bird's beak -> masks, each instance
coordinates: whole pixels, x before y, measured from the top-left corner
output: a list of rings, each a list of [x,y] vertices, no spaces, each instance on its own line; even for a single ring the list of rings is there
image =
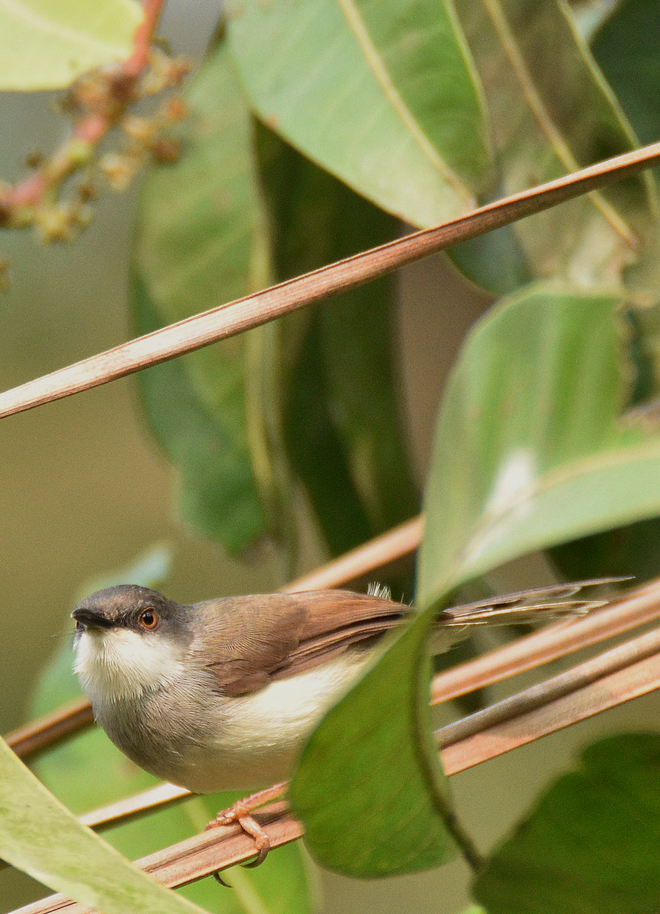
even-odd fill
[[[86,628],[109,628],[113,627],[112,621],[92,610],[84,608],[76,608],[71,614],[71,618]]]

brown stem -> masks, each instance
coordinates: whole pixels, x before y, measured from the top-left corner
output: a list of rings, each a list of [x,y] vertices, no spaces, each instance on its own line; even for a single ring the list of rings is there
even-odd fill
[[[646,169],[660,160],[660,142],[611,159],[484,207],[435,228],[418,232],[247,297],[191,317],[0,394],[0,417],[8,416],[103,384],[257,326],[339,292],[348,290],[444,249]]]
[[[127,78],[136,80],[147,66],[152,42],[155,36],[159,20],[166,0],[144,0],[143,5],[144,16],[142,21],[136,29],[133,41],[133,53],[123,65],[122,69]]]

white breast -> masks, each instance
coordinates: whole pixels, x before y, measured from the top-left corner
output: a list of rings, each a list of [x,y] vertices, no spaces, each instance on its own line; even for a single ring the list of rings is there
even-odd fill
[[[206,747],[194,747],[182,761],[179,770],[170,773],[170,779],[200,793],[231,789],[253,789],[290,777],[291,769],[306,738],[327,710],[353,683],[369,659],[363,655],[347,654],[314,669],[286,679],[279,680],[250,695],[230,698],[218,696],[211,713],[215,719],[212,741]]]

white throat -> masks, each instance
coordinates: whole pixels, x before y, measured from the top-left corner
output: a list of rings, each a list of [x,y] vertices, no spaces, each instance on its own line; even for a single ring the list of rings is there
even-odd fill
[[[137,698],[170,682],[182,673],[181,651],[169,639],[154,637],[125,629],[85,629],[76,638],[74,646],[76,651],[74,670],[80,678],[82,687],[94,705]]]

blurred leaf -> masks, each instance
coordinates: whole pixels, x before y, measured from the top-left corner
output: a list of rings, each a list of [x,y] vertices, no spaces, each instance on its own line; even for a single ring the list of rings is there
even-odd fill
[[[594,743],[582,755],[580,768],[561,777],[546,791],[530,815],[494,854],[474,885],[475,898],[487,907],[489,914],[583,914],[650,914],[660,906],[660,859],[657,851],[660,840],[660,736],[651,733],[619,735]]]
[[[567,4],[549,0],[525,4],[514,0],[457,0],[456,9],[483,83],[489,113],[498,177],[491,198],[515,193],[602,159],[634,148],[637,140],[576,29]],[[603,192],[583,197],[517,223],[514,230],[522,247],[523,261],[534,276],[560,275],[590,285],[619,279],[622,269],[635,258],[635,234],[647,232],[649,216],[655,213],[655,201],[650,180],[642,175]],[[509,264],[521,258],[509,239],[501,270],[498,260],[490,264],[490,289],[511,290],[518,277]],[[464,253],[459,264],[475,282],[484,282],[480,248]]]
[[[551,552],[552,558],[565,579],[581,579],[609,575],[631,576],[639,583],[660,575],[660,519],[654,518],[553,547]]]
[[[250,100],[260,118],[310,158],[387,211],[417,225],[432,225],[471,208],[474,194],[488,179],[489,161],[480,92],[450,3],[427,0],[308,0],[303,10],[297,0],[266,4],[252,0],[231,5],[227,21],[230,44]]]
[[[293,466],[304,483],[330,553],[339,555],[370,538],[371,528],[354,481],[351,476],[346,453],[331,415],[327,398],[327,380],[318,318],[313,316],[306,329],[297,359],[292,371],[285,421]]]
[[[155,785],[159,781],[135,765],[114,746],[100,728],[95,728],[52,750],[34,766],[40,778],[69,808],[79,813],[113,802]],[[263,866],[240,874],[230,873],[228,877],[234,888],[233,892],[221,891],[216,882],[209,879],[195,883],[180,890],[185,896],[210,911],[227,914],[259,910],[273,914],[303,914],[313,908],[315,887],[300,844],[296,843],[271,854]],[[129,857],[137,858],[184,839],[199,831],[222,809],[226,808],[240,797],[233,793],[193,798],[185,803],[113,829],[106,836],[109,843]],[[52,660],[42,673],[31,710],[34,716],[42,714],[82,694],[73,670],[71,635],[67,633]],[[87,583],[82,590],[83,594],[119,583],[134,583],[144,586],[158,586],[169,565],[161,547],[155,547],[128,567]]]
[[[438,422],[432,466],[426,500],[426,525],[419,572],[419,596],[424,603],[436,601],[457,585],[521,554],[660,514],[660,436],[653,430],[621,421],[621,412],[629,396],[628,369],[617,299],[611,295],[579,293],[566,288],[536,284],[501,302],[478,322],[465,343],[448,384]]]
[[[653,518],[558,545],[551,550],[552,559],[566,579],[586,578],[611,575],[632,576],[638,583],[660,575],[660,519]],[[629,404],[625,414],[625,421],[633,421],[645,424],[652,430],[660,417],[660,401],[658,401],[659,335],[660,307],[630,309],[626,310],[626,338],[631,364],[628,370],[632,381]]]
[[[660,97],[658,91],[660,80],[660,56],[657,51],[660,44],[660,19],[656,0],[626,0],[598,33],[592,48],[595,57],[642,142],[649,143],[657,141],[660,134]]]
[[[174,164],[152,166],[143,187],[134,252],[133,310],[137,329],[140,334],[243,295],[253,289],[267,284],[267,241],[251,150],[251,120],[222,43],[207,58],[186,96],[191,115],[183,130],[184,155]],[[199,531],[222,541],[231,552],[239,551],[266,530],[266,519],[250,459],[245,413],[244,365],[246,334],[140,373],[140,381],[146,412],[154,434],[182,474],[181,510],[184,518]]]
[[[24,766],[4,741],[0,739],[0,854],[4,860],[53,889],[106,914],[120,914],[158,911],[167,914],[199,913],[201,909],[159,885],[134,867],[116,851],[78,821]]]
[[[580,35],[589,44],[594,36],[607,20],[626,0],[567,0]]]
[[[393,314],[396,288],[390,277],[378,280],[279,322],[286,439],[293,466],[304,482],[332,554],[339,554],[416,513],[419,500],[409,469],[394,382]],[[271,217],[273,259],[279,279],[286,279],[390,240],[396,234],[396,221],[295,151],[263,126],[257,132],[262,179]]]
[[[132,0],[105,0],[101,5],[83,0],[14,0],[0,4],[0,91],[61,89],[68,86],[85,71],[118,62],[129,57],[132,51],[134,33],[143,16],[140,5]]]
[[[408,469],[393,384],[390,315],[393,299],[393,283],[387,278],[346,295],[312,314],[296,315],[209,349],[141,373],[143,396],[153,431],[183,473],[182,512],[199,530],[220,538],[232,550],[240,549],[266,529],[293,552],[295,542],[288,449],[294,466],[308,488],[333,553],[341,552],[415,513],[419,501]],[[293,151],[262,127],[258,131],[258,176],[248,117],[221,44],[212,54],[190,95],[194,118],[185,138],[186,156],[175,166],[157,168],[147,183],[135,256],[134,307],[141,333],[249,291],[251,266],[271,261],[263,246],[272,243],[273,275],[284,279],[391,239],[395,232],[395,221]],[[269,207],[270,226],[267,234],[261,192]]]
[[[290,799],[294,810],[304,823],[306,845],[321,864],[344,874],[364,878],[415,872],[446,863],[456,855],[456,848],[445,824],[450,810],[448,791],[431,733],[428,699],[429,666],[426,654],[427,631],[433,615],[423,613],[338,704],[333,707],[307,742],[290,788]]]
[[[453,263],[469,280],[485,290],[498,294],[503,294],[531,280],[533,276],[530,265],[525,258],[521,244],[516,234],[515,225],[508,225],[449,248],[447,253]]]

